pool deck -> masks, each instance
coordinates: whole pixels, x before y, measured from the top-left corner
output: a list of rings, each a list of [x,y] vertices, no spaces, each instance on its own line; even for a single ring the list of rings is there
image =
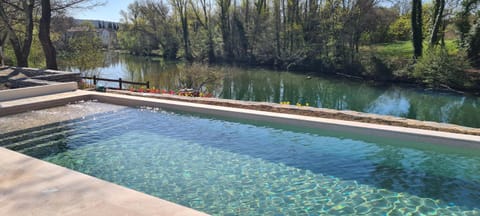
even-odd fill
[[[95,216],[114,215],[118,216],[127,215],[132,216],[143,215],[147,216],[156,215],[189,216],[195,216],[208,215],[203,213],[123,187],[83,174],[2,148],[0,148],[0,215],[17,216],[30,215],[49,216],[56,215],[69,216],[86,215]]]
[[[188,208],[89,176],[8,150],[0,147],[0,215],[147,215],[205,215],[205,214]],[[344,131],[358,133],[372,137],[380,137],[386,139],[402,139],[421,142],[476,148],[480,148],[480,136],[386,125],[298,115],[238,108],[155,98],[150,98],[108,93],[102,93],[77,90],[78,91],[22,99],[11,101],[0,102],[0,117],[22,112],[59,106],[81,100],[97,100],[101,102],[130,106],[147,106],[228,117],[266,121],[283,124],[295,125],[337,131]]]

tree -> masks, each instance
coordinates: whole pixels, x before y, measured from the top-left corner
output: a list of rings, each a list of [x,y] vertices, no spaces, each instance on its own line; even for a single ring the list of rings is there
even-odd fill
[[[412,33],[412,29],[411,20],[409,16],[410,15],[404,15],[402,16],[401,16],[390,25],[389,26],[388,33],[387,37],[389,37],[393,40],[405,41],[411,38]]]
[[[58,1],[54,1],[54,7],[52,8],[51,0],[41,0],[41,16],[39,28],[39,34],[38,36],[42,46],[44,52],[46,63],[46,68],[56,70],[58,69],[56,56],[57,58],[56,50],[51,40],[51,27],[52,11],[60,12],[66,10],[73,8],[80,8],[78,7],[89,9],[104,4],[93,0],[74,0]]]
[[[430,46],[435,46],[439,41],[439,31],[441,27],[444,23],[443,20],[445,5],[445,0],[435,0],[434,9],[432,17],[432,24],[430,32],[431,32],[430,37]]]
[[[479,0],[463,0],[462,3],[462,9],[458,12],[457,17],[456,25],[459,31],[460,43],[461,47],[466,50],[468,58],[470,59],[475,66],[480,66],[480,17],[472,17],[472,12],[477,6]],[[471,20],[475,20],[472,25]]]
[[[231,27],[230,14],[231,0],[216,0],[219,7],[219,11],[220,27],[221,32],[223,41],[223,45],[224,55],[227,60],[227,61],[231,61],[233,58],[233,50],[231,38]]]
[[[51,40],[50,33],[50,27],[52,14],[52,10],[50,0],[41,0],[41,16],[39,30],[39,34],[38,36],[42,46],[45,56],[47,69],[51,69],[56,70],[58,69],[56,57],[56,50]]]
[[[212,5],[211,0],[200,0],[195,4],[193,0],[190,0],[190,4],[192,5],[192,9],[196,16],[197,20],[200,24],[207,32],[207,51],[208,59],[210,63],[214,63],[216,60],[215,52],[214,47],[215,46],[213,38],[214,31],[214,27],[212,24],[212,19],[211,15]],[[200,10],[197,8],[200,8],[201,12],[197,11]],[[201,13],[202,15],[199,14]]]
[[[422,43],[423,39],[423,35],[422,30],[423,26],[422,19],[422,5],[421,0],[412,0],[412,11],[411,15],[412,35],[412,40],[414,48],[414,58],[417,59],[417,58],[422,56],[423,47]]]
[[[41,16],[39,28],[39,36],[46,59],[47,67],[55,69],[57,68],[56,61],[56,52],[50,38],[50,25],[52,14],[52,12],[56,12],[63,11],[74,8],[91,8],[102,4],[94,0],[74,0],[54,1],[54,4],[47,0],[40,0],[40,4],[37,4],[39,0],[20,0],[16,1],[6,0],[0,0],[0,22],[5,28],[9,36],[9,41],[14,51],[17,65],[21,67],[28,67],[29,63],[28,58],[30,54],[33,39],[33,35],[35,23],[36,20],[34,14],[37,10],[41,10]]]
[[[94,69],[102,66],[104,62],[104,55],[102,51],[101,52],[102,44],[101,40],[95,32],[95,26],[90,23],[86,22],[81,24],[82,28],[87,29],[84,31],[78,32],[72,37],[68,39],[67,46],[63,52],[65,53],[62,53],[65,59],[72,63],[83,73],[92,73]]]
[[[0,21],[5,27],[7,31],[9,36],[9,40],[14,50],[15,55],[18,67],[28,67],[28,58],[33,38],[34,21],[33,17],[33,13],[35,4],[34,0],[25,0],[12,2],[7,0],[0,0]],[[21,28],[23,25],[23,29]]]
[[[166,5],[161,1],[146,0],[144,1],[136,1],[129,5],[128,11],[121,11],[122,17],[121,27],[118,33],[119,43],[122,48],[129,50],[132,54],[141,55],[151,55],[154,50],[161,49],[163,58],[173,60],[177,59],[177,55],[179,48],[179,41],[176,35],[175,19],[170,14],[170,7]]]
[[[191,51],[191,47],[188,23],[188,13],[187,15],[188,9],[188,0],[170,0],[172,1],[172,5],[175,9],[178,14],[179,17],[181,22],[181,26],[184,46],[184,58],[188,61],[193,61],[193,56]]]

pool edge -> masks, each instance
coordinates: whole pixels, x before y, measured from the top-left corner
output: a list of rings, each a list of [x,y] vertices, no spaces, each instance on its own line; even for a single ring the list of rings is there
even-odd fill
[[[198,113],[214,115],[226,117],[242,118],[298,126],[303,126],[334,131],[346,131],[369,136],[375,136],[394,139],[401,139],[418,142],[422,142],[440,144],[452,146],[459,146],[471,148],[480,148],[480,136],[437,131],[386,125],[359,122],[326,118],[296,115],[255,110],[203,104],[179,101],[124,95],[92,92],[92,98],[102,102],[128,106],[148,106]]]
[[[0,173],[0,192],[1,196],[0,203],[0,215],[89,215],[153,215],[202,216],[208,214],[155,197],[109,182],[47,162],[34,158],[0,147],[0,163],[3,167]]]

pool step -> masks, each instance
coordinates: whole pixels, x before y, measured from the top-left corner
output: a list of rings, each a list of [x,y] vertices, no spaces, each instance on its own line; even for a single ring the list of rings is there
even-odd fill
[[[118,115],[113,118],[108,118],[112,115],[93,116],[83,119],[78,119],[65,122],[52,124],[33,129],[29,129],[22,131],[18,132],[14,132],[14,134],[7,135],[0,138],[0,146],[4,146],[9,145],[13,143],[17,143],[26,140],[40,138],[44,136],[49,136],[49,135],[63,132],[67,128],[75,126],[75,128],[79,128],[92,122],[92,118],[96,118],[96,120],[103,124],[114,122],[121,120],[126,119],[126,118],[119,119],[118,117],[123,115]],[[25,133],[19,133],[23,131]],[[72,129],[68,131],[73,131]]]
[[[88,116],[85,118],[80,118],[67,121],[63,122],[54,123],[37,127],[27,129],[3,134],[0,134],[0,145],[8,140],[15,141],[17,137],[21,139],[21,138],[25,136],[34,137],[38,135],[36,134],[48,133],[55,128],[60,128],[76,124],[80,124],[83,122],[87,122],[93,118],[103,119],[105,118],[109,118],[113,117],[118,118],[118,116],[123,116],[122,113],[130,111],[127,109],[117,111],[99,114]]]
[[[133,122],[133,120],[128,120],[124,122],[123,120],[124,124],[117,124],[99,128],[94,130],[89,130],[88,132],[64,137],[63,139],[49,140],[45,142],[37,142],[29,143],[29,145],[22,145],[23,148],[14,145],[15,151],[35,157],[44,157],[48,155],[60,152],[68,148],[72,147],[71,141],[76,140],[75,142],[81,145],[90,144],[82,141],[80,139],[94,136],[98,136],[105,133],[107,131],[113,130]]]
[[[65,127],[58,127],[61,129],[54,133],[37,134],[37,136],[33,138],[26,137],[26,139],[20,140],[16,142],[2,143],[0,141],[0,146],[16,151],[38,145],[47,142],[56,140],[73,139],[77,137],[81,137],[85,135],[95,134],[127,125],[130,121],[134,121],[126,118],[119,119],[105,119],[105,121],[96,121],[95,124],[88,125],[89,127],[85,125],[75,125],[71,129],[72,125]]]
[[[87,128],[89,121],[87,121],[77,124],[64,125],[60,125],[50,130],[44,130],[35,134],[7,139],[0,141],[0,146],[8,148],[12,148],[12,146],[17,146],[28,145],[28,143],[35,142],[35,143],[47,141],[49,140],[60,139],[70,134],[77,132],[81,132],[86,129],[94,130],[105,125],[112,124],[117,124],[125,119],[121,119],[119,120],[100,121],[95,123],[97,125],[89,125],[90,128]]]

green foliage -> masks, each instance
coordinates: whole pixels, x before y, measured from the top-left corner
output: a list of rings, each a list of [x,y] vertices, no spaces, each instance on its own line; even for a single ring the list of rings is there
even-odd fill
[[[32,38],[32,43],[29,57],[28,58],[29,67],[36,68],[44,68],[45,66],[45,57],[39,40],[37,36]],[[4,53],[7,65],[17,65],[17,64],[14,51],[10,43],[6,43],[4,49]],[[38,34],[38,30],[36,27],[33,32],[34,32],[34,36]]]
[[[38,35],[38,30],[36,27],[33,32],[34,32],[35,37],[33,37],[31,49],[30,54],[28,59],[29,65],[29,67],[38,68],[42,68],[46,67],[45,60],[45,55],[42,48],[41,44],[37,36],[36,38],[36,35]]]
[[[389,26],[388,33],[392,40],[397,41],[405,41],[409,39],[412,33],[411,30],[411,22],[410,15],[403,15],[405,16],[401,16],[394,22]]]
[[[465,69],[471,68],[464,52],[460,52],[456,55],[450,55],[446,49],[441,47],[434,47],[436,48],[431,48],[424,53],[423,57],[419,59],[414,68],[413,75],[427,85],[434,88],[442,87],[449,86],[447,87],[461,88],[465,87],[466,77]]]
[[[171,9],[162,1],[136,1],[129,5],[128,11],[122,11],[123,21],[118,32],[118,38],[119,44],[122,49],[127,50],[132,54],[137,55],[151,55],[159,52],[165,59],[176,59],[179,51],[178,29],[175,28],[177,23],[174,21],[174,17],[169,16]]]
[[[137,55],[150,55],[152,52],[156,47],[148,40],[144,40],[141,33],[131,30],[133,31],[119,31],[117,37],[121,48],[127,50],[132,54]]]
[[[104,61],[104,54],[102,51],[102,43],[100,38],[96,34],[93,30],[93,26],[86,25],[87,29],[86,31],[79,32],[73,35],[67,40],[66,47],[59,51],[59,57],[70,64],[75,66],[83,73],[93,73],[93,70],[103,65]]]

